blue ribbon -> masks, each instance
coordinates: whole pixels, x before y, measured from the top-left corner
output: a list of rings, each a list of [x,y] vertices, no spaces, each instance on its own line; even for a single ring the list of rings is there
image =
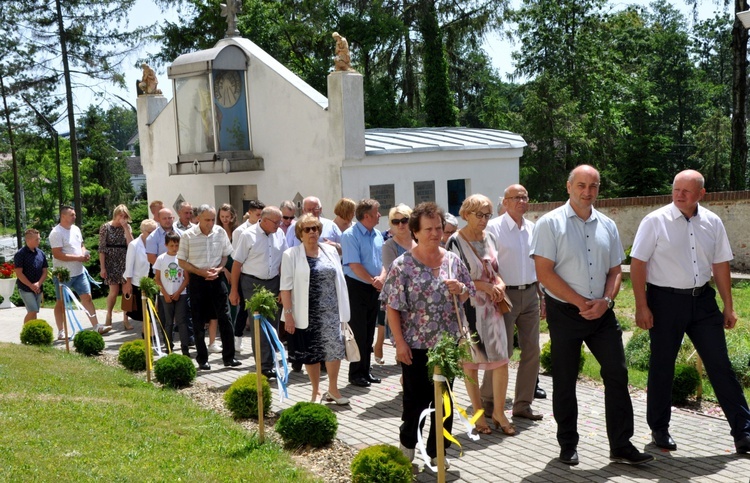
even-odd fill
[[[289,397],[287,388],[289,377],[289,373],[286,354],[284,347],[278,337],[275,329],[267,319],[260,315],[254,315],[255,319],[260,319],[260,326],[269,344],[274,352],[274,361],[280,392],[280,402]],[[277,353],[281,354],[283,373],[280,371]]]
[[[61,283],[59,285],[62,292],[67,319],[70,323],[71,328],[73,330],[70,336],[72,336],[79,331],[83,330],[82,326],[76,315],[75,311],[78,307],[76,303],[77,299],[69,287]]]
[[[95,286],[95,287],[99,287],[101,286],[101,282],[98,281],[93,278],[85,267],[84,268],[84,272],[89,281],[89,283]]]

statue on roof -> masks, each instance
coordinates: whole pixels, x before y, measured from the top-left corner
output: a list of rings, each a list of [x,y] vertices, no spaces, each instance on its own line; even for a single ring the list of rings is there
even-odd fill
[[[222,9],[221,16],[226,17],[228,26],[225,36],[227,38],[235,37],[241,34],[237,28],[237,13],[241,12],[242,5],[241,0],[224,0],[227,2],[221,4]]]
[[[146,95],[151,94],[162,94],[161,90],[157,88],[158,82],[154,71],[147,63],[142,63],[141,66],[143,73],[142,80],[137,84],[141,92]]]
[[[351,66],[351,61],[349,47],[347,39],[339,34],[338,32],[334,32],[332,36],[336,41],[334,63],[335,71],[355,71]]]

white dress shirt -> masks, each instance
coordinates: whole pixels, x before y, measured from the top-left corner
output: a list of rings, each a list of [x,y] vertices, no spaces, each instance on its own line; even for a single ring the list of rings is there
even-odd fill
[[[242,264],[242,273],[260,279],[267,280],[279,276],[282,254],[288,248],[284,232],[279,228],[273,233],[267,235],[258,222],[250,226],[240,234],[233,257],[235,261]]]
[[[514,286],[529,285],[537,281],[533,259],[529,256],[534,223],[523,218],[521,227],[518,226],[511,216],[507,212],[487,224],[486,230],[494,235],[497,247],[497,259],[500,275],[506,285]]]

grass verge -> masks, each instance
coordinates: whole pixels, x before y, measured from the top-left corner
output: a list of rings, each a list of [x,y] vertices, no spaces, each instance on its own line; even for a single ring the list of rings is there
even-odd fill
[[[3,481],[40,481],[71,482],[99,480],[104,481],[280,481],[318,481],[295,465],[289,455],[273,442],[259,443],[256,435],[252,435],[228,418],[198,407],[192,400],[174,391],[155,387],[121,369],[105,366],[92,359],[50,348],[39,348],[8,344],[0,344],[0,462]]]

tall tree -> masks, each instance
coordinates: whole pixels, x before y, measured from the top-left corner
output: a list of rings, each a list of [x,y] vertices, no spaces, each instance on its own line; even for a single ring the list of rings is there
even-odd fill
[[[426,121],[428,126],[456,126],[456,111],[452,95],[449,88],[448,67],[443,40],[438,22],[437,13],[434,2],[430,0],[422,0],[420,7],[419,26],[424,45],[424,77],[425,107]]]

